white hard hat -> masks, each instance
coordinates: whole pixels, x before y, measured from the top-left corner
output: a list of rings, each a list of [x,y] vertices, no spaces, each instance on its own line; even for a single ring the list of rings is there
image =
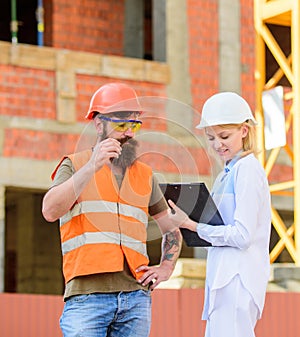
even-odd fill
[[[257,123],[253,116],[250,108],[246,100],[237,94],[233,92],[222,92],[214,95],[207,99],[203,106],[201,120],[199,124],[195,128],[201,129],[210,126],[229,124],[240,124],[248,120],[254,125],[258,124]]]

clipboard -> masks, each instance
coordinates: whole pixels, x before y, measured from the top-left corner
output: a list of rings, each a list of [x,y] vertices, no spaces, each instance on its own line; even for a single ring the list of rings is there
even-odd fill
[[[169,198],[180,208],[188,214],[191,219],[197,222],[200,222],[215,226],[224,225],[222,218],[206,186],[204,182],[197,182],[193,183],[160,183],[159,185],[167,201]],[[188,247],[205,247],[212,246],[212,244],[199,237],[197,233],[184,228],[180,228],[184,241]]]

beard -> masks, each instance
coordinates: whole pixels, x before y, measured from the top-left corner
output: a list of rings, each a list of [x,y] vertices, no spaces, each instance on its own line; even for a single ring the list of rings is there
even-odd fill
[[[138,142],[134,139],[130,137],[128,137],[121,139],[116,139],[121,143],[122,151],[118,158],[113,158],[111,162],[112,162],[112,164],[118,167],[120,167],[125,171],[127,167],[129,167],[133,164],[137,157],[137,152]]]
[[[135,139],[126,136],[126,137],[121,139],[117,139],[120,143],[122,148],[122,152],[118,158],[112,158],[111,161],[112,165],[116,166],[121,168],[124,173],[126,169],[126,168],[130,167],[134,162],[137,158],[137,148],[139,144],[138,143]],[[108,138],[107,135],[106,129],[105,127],[101,136],[101,140]]]

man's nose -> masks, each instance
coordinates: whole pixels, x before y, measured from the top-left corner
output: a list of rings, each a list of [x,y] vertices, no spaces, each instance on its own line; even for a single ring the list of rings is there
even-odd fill
[[[124,132],[124,136],[125,135],[129,137],[133,137],[134,135],[134,133],[131,128],[129,128]]]

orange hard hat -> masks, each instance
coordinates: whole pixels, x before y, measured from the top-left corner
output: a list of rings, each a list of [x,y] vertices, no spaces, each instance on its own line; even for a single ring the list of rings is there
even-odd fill
[[[94,94],[91,99],[89,108],[87,113],[85,117],[87,119],[92,119],[95,112],[106,114],[118,111],[128,111],[130,106],[130,110],[135,111],[140,111],[140,108],[135,90],[126,84],[122,83],[109,83],[100,87]],[[130,102],[130,104],[127,103]]]

